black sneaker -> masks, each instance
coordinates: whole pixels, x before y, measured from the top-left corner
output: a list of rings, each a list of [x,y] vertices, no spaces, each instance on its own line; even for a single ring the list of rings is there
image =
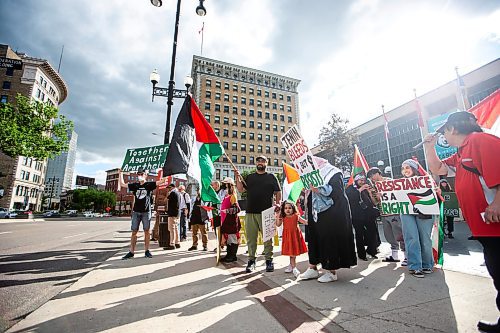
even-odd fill
[[[173,250],[176,248],[174,246],[170,245],[167,246],[162,249],[167,250]]]
[[[180,248],[181,247],[180,244],[175,244],[175,248]]]
[[[152,255],[149,250],[146,250],[145,253],[145,257],[150,258],[152,258]]]
[[[205,245],[203,248],[203,251],[207,251],[207,247]]]
[[[266,260],[266,272],[273,272],[274,270],[274,265],[272,259],[268,260]]]
[[[122,257],[122,260],[126,260],[134,257],[134,253],[133,253],[129,251],[127,254]]]
[[[255,270],[255,260],[249,260],[246,267],[246,273],[250,273]]]
[[[192,246],[187,250],[190,251],[197,250],[197,246]]]

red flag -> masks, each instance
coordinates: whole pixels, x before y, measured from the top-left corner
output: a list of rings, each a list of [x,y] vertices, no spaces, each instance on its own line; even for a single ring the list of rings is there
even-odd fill
[[[497,89],[496,91],[487,97],[470,109],[469,108],[469,112],[473,113],[477,119],[477,123],[482,127],[492,134],[500,136],[500,89]]]
[[[347,185],[351,185],[354,181],[354,176],[360,173],[367,173],[369,169],[369,166],[365,158],[361,152],[360,151],[357,145],[354,145],[355,148],[354,155],[353,167],[350,178]]]

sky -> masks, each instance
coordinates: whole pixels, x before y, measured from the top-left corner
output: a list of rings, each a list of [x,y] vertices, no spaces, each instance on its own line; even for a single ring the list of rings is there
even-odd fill
[[[207,15],[201,18],[195,14],[198,0],[184,0],[181,7],[175,77],[177,88],[183,88],[183,77],[190,74],[193,55],[201,55],[201,28],[204,23],[203,56],[302,80],[298,87],[301,131],[309,146],[317,145],[319,131],[334,112],[349,120],[349,126],[354,127],[380,115],[382,103],[387,112],[413,99],[413,88],[421,95],[456,78],[455,67],[464,75],[500,56],[500,2],[496,0],[467,1],[437,0],[402,1],[392,0],[314,0],[205,0]],[[167,86],[170,72],[176,5],[175,0],[163,0],[163,7],[153,7],[149,0],[0,0],[0,42],[31,56],[46,59],[57,69],[63,44],[64,50],[60,73],[68,86],[69,96],[60,106],[60,112],[73,121],[79,138],[75,174],[96,178],[96,183],[105,184],[106,170],[121,167],[126,149],[162,144],[166,118],[166,98],[157,97],[152,103],[149,73],[156,68],[161,76],[160,86]],[[173,106],[172,131],[181,103],[176,99]]]

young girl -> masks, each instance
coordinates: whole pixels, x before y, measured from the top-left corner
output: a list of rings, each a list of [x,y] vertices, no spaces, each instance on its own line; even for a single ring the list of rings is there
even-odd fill
[[[234,180],[230,177],[227,177],[221,182],[227,186],[227,192],[221,204],[221,208],[220,212],[221,216],[221,226],[220,230],[222,237],[222,244],[227,245],[227,255],[220,260],[223,262],[233,262],[237,261],[237,253],[240,241],[240,232],[241,226],[237,214],[240,212]]]
[[[303,219],[297,212],[297,208],[293,202],[285,201],[281,206],[280,213],[276,223],[279,228],[283,223],[282,244],[282,249],[281,254],[283,255],[290,256],[290,265],[285,270],[286,273],[293,273],[295,277],[298,277],[300,273],[296,266],[296,256],[307,252],[307,248],[301,230],[299,229],[298,222],[305,224],[307,224],[307,220]]]

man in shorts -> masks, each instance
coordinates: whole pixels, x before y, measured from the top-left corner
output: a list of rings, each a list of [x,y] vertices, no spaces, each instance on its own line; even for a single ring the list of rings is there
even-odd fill
[[[157,186],[165,182],[166,177],[156,182],[152,181],[146,181],[147,177],[147,174],[143,168],[139,168],[137,172],[137,182],[128,183],[128,190],[132,192],[134,196],[133,210],[131,220],[131,228],[132,232],[131,239],[130,250],[122,259],[126,260],[134,257],[137,240],[137,231],[138,233],[140,223],[142,222],[144,234],[145,252],[145,258],[153,258],[149,250],[150,238],[150,224],[152,212],[152,194]],[[120,174],[119,180],[121,186],[127,185],[123,180],[121,172]]]

